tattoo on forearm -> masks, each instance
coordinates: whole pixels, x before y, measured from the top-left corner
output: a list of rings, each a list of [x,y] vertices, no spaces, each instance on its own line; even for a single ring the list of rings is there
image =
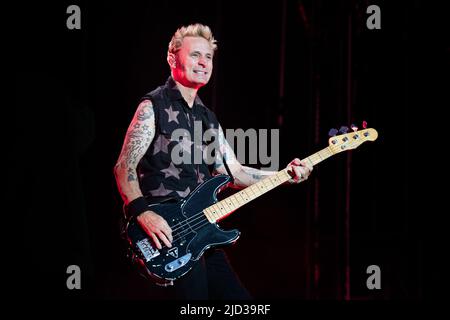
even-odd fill
[[[223,166],[223,162],[222,161],[218,159],[218,161],[217,159],[214,165],[214,169],[216,169],[216,170]]]
[[[128,171],[128,181],[135,181],[137,180],[136,171],[136,170],[132,168],[128,168],[127,173]]]
[[[234,151],[231,147],[226,139],[223,131],[220,125],[219,128],[218,136],[219,146],[219,152],[217,152],[216,156],[215,169],[217,169],[223,166],[224,164],[224,158],[228,165],[235,163],[236,159],[235,154],[234,156]]]
[[[136,168],[139,161],[145,153],[149,146],[155,134],[155,124],[153,107],[150,101],[146,100],[140,104],[128,129],[123,147],[117,164],[122,168],[127,170],[127,181],[133,181],[137,180]]]
[[[137,110],[137,114],[136,117],[138,121],[144,121],[151,118],[153,115],[154,117],[153,110],[151,107],[151,102],[147,100],[143,102],[140,104],[144,106],[143,107]]]
[[[272,175],[276,173],[275,171],[268,171],[257,169],[250,167],[243,166],[243,171],[247,174],[253,179],[257,182],[258,181]]]
[[[244,172],[251,176],[252,179],[259,181],[262,177],[261,170],[255,169],[250,167],[246,167],[244,166],[243,168]]]

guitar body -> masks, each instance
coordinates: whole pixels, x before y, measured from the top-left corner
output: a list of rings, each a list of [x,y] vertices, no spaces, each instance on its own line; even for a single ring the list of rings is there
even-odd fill
[[[188,272],[201,257],[207,249],[230,244],[236,241],[241,233],[235,229],[227,231],[220,229],[216,223],[211,223],[202,211],[217,202],[217,191],[230,181],[230,177],[223,175],[217,175],[202,183],[186,198],[178,202],[155,204],[149,206],[149,210],[153,211],[162,216],[172,228],[173,241],[171,249],[163,245],[162,249],[157,249],[152,240],[143,230],[135,219],[131,219],[127,225],[126,234],[133,253],[133,258],[138,260],[138,262],[157,283],[162,284],[168,283],[181,277]]]

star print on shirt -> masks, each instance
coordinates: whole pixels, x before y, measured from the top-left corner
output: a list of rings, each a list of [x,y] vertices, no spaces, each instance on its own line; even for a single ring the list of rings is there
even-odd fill
[[[190,192],[190,188],[188,186],[185,191],[175,191],[181,196],[179,197],[183,197],[183,198],[187,196]]]
[[[174,111],[172,110],[172,106],[171,106],[167,109],[163,109],[167,112],[168,116],[168,122],[175,121],[178,125],[179,123],[177,117],[179,113],[179,111]]]
[[[165,178],[171,177],[172,176],[179,180],[180,178],[180,173],[182,170],[175,167],[173,163],[171,162],[168,168],[160,170],[165,174]]]
[[[165,153],[168,153],[168,145],[170,144],[171,140],[169,140],[162,135],[159,135],[157,139],[154,144],[154,146],[153,155],[154,155],[161,151]]]
[[[151,196],[165,196],[171,193],[173,190],[166,189],[163,184],[164,183],[160,183],[160,187],[159,185],[158,189],[152,190],[149,192],[153,195]]]

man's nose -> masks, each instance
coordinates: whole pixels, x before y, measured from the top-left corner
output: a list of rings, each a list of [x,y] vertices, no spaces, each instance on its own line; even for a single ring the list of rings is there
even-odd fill
[[[202,66],[202,67],[206,67],[207,66],[207,62],[205,57],[200,57],[198,61],[198,64]]]

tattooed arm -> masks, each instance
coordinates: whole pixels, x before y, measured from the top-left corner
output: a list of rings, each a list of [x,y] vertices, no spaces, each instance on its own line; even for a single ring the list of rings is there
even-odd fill
[[[225,138],[222,128],[219,126],[218,138],[219,148],[221,154],[217,153],[216,156],[215,167],[215,171],[222,174],[227,174],[227,172],[222,158],[222,154],[234,178],[234,183],[232,187],[240,189],[247,187],[265,178],[278,172],[275,171],[261,170],[250,167],[244,166],[237,160],[233,150]],[[307,179],[313,168],[297,158],[289,163],[288,168],[295,174],[289,182],[292,183],[298,183]]]
[[[142,195],[138,182],[136,169],[139,162],[147,150],[155,135],[155,117],[151,101],[145,100],[139,105],[127,131],[120,155],[114,169],[115,176],[119,191],[125,204],[127,204]]]
[[[155,117],[153,107],[150,100],[144,100],[138,107],[128,129],[120,155],[114,168],[114,172],[118,188],[123,200],[126,205],[135,199],[142,196],[138,181],[136,168],[138,164],[150,145],[155,135]],[[137,221],[141,226],[153,240],[158,248],[161,249],[161,245],[159,239],[163,241],[166,246],[171,247],[172,236],[171,229],[165,220],[159,215],[152,211],[145,211],[137,217]]]

